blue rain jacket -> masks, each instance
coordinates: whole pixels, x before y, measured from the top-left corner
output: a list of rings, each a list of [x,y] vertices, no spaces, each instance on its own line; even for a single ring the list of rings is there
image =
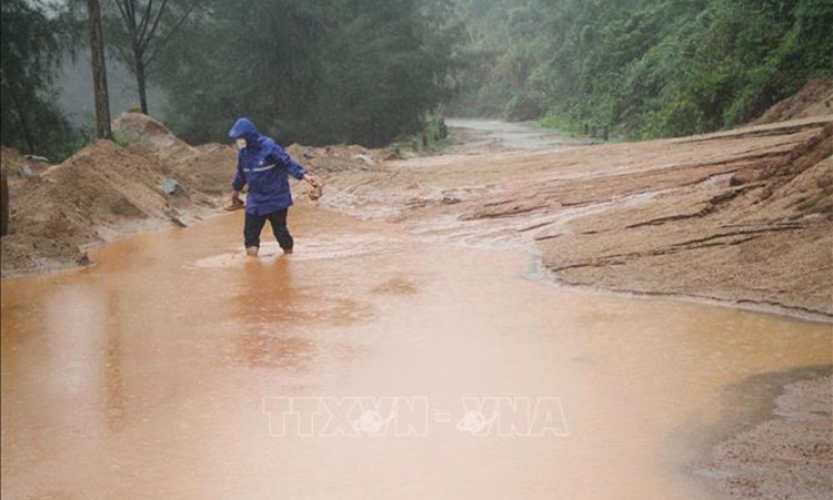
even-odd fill
[[[266,215],[286,208],[293,204],[288,179],[288,173],[300,180],[307,171],[293,160],[274,140],[259,133],[252,122],[246,118],[239,118],[228,133],[230,138],[236,139],[241,137],[246,140],[247,147],[239,151],[237,173],[231,186],[239,192],[248,183],[248,195],[246,199],[246,212],[255,215]]]

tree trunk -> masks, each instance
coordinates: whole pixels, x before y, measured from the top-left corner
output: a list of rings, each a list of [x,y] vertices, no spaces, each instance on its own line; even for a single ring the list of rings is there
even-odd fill
[[[9,218],[9,192],[7,180],[7,175],[5,170],[0,170],[0,236],[8,234]]]
[[[97,137],[102,138],[111,138],[111,133],[109,103],[106,70],[103,42],[99,0],[88,0],[88,9],[90,30],[91,58],[94,84],[96,125]]]
[[[28,124],[25,113],[15,92],[12,91],[11,86],[8,86],[11,95],[12,101],[15,107],[27,145],[30,154],[35,154],[35,145],[33,136]]]
[[[146,92],[146,84],[145,67],[142,53],[134,49],[134,60],[140,104],[141,112],[146,115],[148,115],[148,108]]]

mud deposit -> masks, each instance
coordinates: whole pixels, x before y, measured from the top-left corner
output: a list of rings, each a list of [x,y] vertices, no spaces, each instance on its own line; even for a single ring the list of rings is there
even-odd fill
[[[542,254],[545,268],[558,283],[626,292],[694,297],[768,309],[830,322],[833,316],[833,116],[829,115],[693,137],[635,143],[586,146],[567,145],[479,154],[454,154],[392,162],[373,172],[348,172],[327,178],[331,187],[322,204],[363,217],[401,221],[425,238],[504,248],[521,248]]]
[[[729,412],[719,428],[711,430],[726,435],[727,428],[738,427],[735,434],[712,447],[696,473],[708,479],[718,492],[730,494],[734,498],[758,499],[763,498],[784,498],[808,500],[823,500],[833,496],[833,407],[833,382],[830,365],[777,373],[767,373],[752,377],[743,383],[729,388],[726,395],[734,401],[757,401],[764,406],[767,401],[773,401],[771,407],[755,411],[753,407],[741,405]],[[765,392],[771,393],[766,397],[762,397]]]
[[[270,244],[260,259],[242,258],[239,240],[240,212],[184,229],[131,237],[91,253],[98,265],[79,272],[5,280],[2,291],[2,496],[9,499],[308,498],[459,498],[682,499],[720,498],[703,476],[690,471],[702,437],[679,439],[681,430],[721,426],[727,412],[744,405],[757,412],[759,402],[726,397],[725,389],[762,372],[833,364],[831,327],[727,308],[653,298],[627,298],[564,291],[539,280],[532,255],[420,240],[393,224],[361,221],[302,205],[289,218],[297,239],[296,255],[284,257]],[[322,397],[340,401],[354,396],[410,398],[427,408],[419,435],[397,436],[390,414],[380,406],[381,428],[355,414],[339,435],[307,436],[292,428],[278,436],[270,425],[277,398]],[[540,427],[528,426],[529,416],[487,404],[496,396],[518,399],[558,398],[561,413]],[[465,398],[480,398],[484,426],[473,428]]]

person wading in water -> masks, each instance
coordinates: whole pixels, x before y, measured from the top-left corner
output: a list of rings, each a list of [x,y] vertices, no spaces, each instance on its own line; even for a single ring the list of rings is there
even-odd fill
[[[248,194],[245,205],[244,242],[248,256],[257,256],[260,245],[260,235],[267,219],[270,223],[274,234],[285,255],[293,252],[294,241],[287,227],[287,215],[289,206],[293,204],[288,178],[289,173],[298,180],[304,180],[315,188],[310,198],[316,199],[321,193],[322,186],[318,179],[308,174],[304,168],[293,160],[274,140],[259,133],[252,122],[246,118],[239,118],[229,132],[229,137],[235,140],[239,149],[237,172],[232,184],[233,189],[231,210],[241,208],[243,204],[240,199],[240,193],[244,186],[248,183]]]

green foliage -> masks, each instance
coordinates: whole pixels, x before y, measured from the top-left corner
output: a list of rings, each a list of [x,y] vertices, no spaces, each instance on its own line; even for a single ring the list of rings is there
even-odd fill
[[[230,9],[227,2],[215,0],[207,5],[205,13],[179,33],[182,42],[163,56],[160,81],[170,104],[167,114],[175,131],[193,142],[225,140],[225,132],[237,116],[248,116],[265,132],[286,143],[326,144],[344,142],[375,146],[385,145],[399,134],[416,132],[423,127],[423,115],[443,101],[453,33],[441,15],[445,2],[436,0],[427,4],[413,0],[327,0],[300,2],[293,0],[255,0],[237,3]]]
[[[379,147],[400,138],[400,147],[420,148],[429,113],[464,116],[501,116],[518,120],[536,119],[571,132],[638,138],[690,134],[734,126],[754,118],[773,103],[797,91],[810,77],[833,78],[833,3],[828,0],[249,0],[242,2],[201,0],[173,0],[164,3],[169,14],[160,18],[158,41],[165,51],[148,51],[149,78],[165,92],[165,117],[174,132],[195,143],[225,140],[225,133],[236,118],[248,115],[264,132],[285,143],[298,142],[315,145],[345,142]],[[81,139],[54,105],[53,77],[59,56],[71,43],[59,4],[77,14],[76,36],[87,37],[83,0],[53,3],[49,14],[38,0],[3,0],[2,11],[2,143],[59,160],[74,151]],[[112,52],[129,63],[132,36],[111,21],[105,38]],[[105,2],[105,21],[117,13],[114,2]]]
[[[529,113],[517,113],[520,106],[526,111],[537,106],[544,123],[574,130],[597,129],[637,138],[698,133],[732,126],[751,120],[775,102],[795,92],[811,77],[831,77],[833,62],[833,2],[825,0],[455,0],[460,14],[471,27],[469,41],[462,50],[474,61],[457,77],[461,91],[451,106],[453,114],[500,115],[510,118],[527,117]]]
[[[436,154],[449,146],[453,145],[454,141],[448,131],[448,127],[445,125],[445,138],[441,132],[441,128],[445,124],[437,118],[432,118],[426,121],[422,130],[416,133],[401,135],[395,138],[392,143],[388,145],[388,150],[399,155],[403,149],[410,149],[415,152],[425,155]]]
[[[53,160],[61,160],[76,150],[80,144],[80,137],[61,113],[55,103],[55,94],[52,88],[53,74],[63,49],[67,43],[64,27],[60,18],[56,16],[48,17],[38,3],[21,0],[2,0],[2,39],[0,59],[0,120],[2,124],[0,142],[28,153],[46,156]]]
[[[131,142],[129,138],[124,134],[117,131],[113,131],[111,138],[113,142],[122,148],[126,148],[130,146]]]

